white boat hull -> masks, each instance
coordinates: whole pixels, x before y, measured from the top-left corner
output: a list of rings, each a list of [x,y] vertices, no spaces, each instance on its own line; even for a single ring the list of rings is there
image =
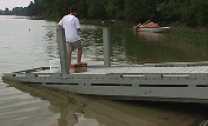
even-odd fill
[[[170,27],[165,27],[153,28],[149,28],[141,27],[137,30],[140,32],[150,32],[157,33],[166,32],[170,30]]]

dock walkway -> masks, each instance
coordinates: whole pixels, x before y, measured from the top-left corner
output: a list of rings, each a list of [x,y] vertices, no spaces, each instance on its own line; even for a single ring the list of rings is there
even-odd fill
[[[199,66],[181,67],[164,67],[142,66],[129,66],[125,67],[119,66],[116,66],[112,67],[89,67],[87,72],[81,73],[78,74],[101,74],[118,73],[135,73],[139,74],[139,73],[143,74],[148,73],[164,73],[175,74],[173,73],[182,74],[201,73],[208,73],[208,66]]]

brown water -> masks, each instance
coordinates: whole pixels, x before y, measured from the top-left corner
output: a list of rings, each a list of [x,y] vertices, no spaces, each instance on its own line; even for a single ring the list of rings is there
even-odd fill
[[[192,104],[155,103],[139,102],[124,102],[107,100],[100,97],[93,97],[81,96],[64,92],[41,87],[34,87],[18,84],[11,83],[7,84],[0,80],[0,126],[168,126],[190,126],[197,123],[203,119],[206,119],[206,113],[207,109],[206,105]],[[0,16],[0,77],[4,73],[42,66],[59,66],[56,41],[56,23],[43,20],[30,20],[26,17],[4,16]],[[103,64],[103,58],[102,30],[93,26],[82,25],[82,37],[85,45],[84,54],[84,60],[91,64]],[[147,61],[141,57],[138,61],[135,53],[130,53],[126,48],[126,40],[131,40],[129,33],[124,38],[124,39],[117,35],[113,34],[113,57],[112,59],[114,64],[132,64],[140,63],[140,60]],[[137,50],[131,46],[133,52]],[[74,53],[73,57],[75,61],[76,54]],[[142,39],[142,43],[146,41],[146,39]],[[151,61],[157,61],[153,57]],[[132,42],[135,44],[133,40],[138,41],[132,38]],[[150,49],[152,44],[148,44],[144,46],[150,45]]]

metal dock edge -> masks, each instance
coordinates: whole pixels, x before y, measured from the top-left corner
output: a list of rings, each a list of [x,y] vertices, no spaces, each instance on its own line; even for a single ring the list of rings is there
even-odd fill
[[[8,74],[4,74],[3,79],[5,81],[11,81],[18,82],[26,84],[38,85],[42,85],[48,87],[56,88],[80,94],[102,96],[109,97],[114,99],[125,100],[139,100],[162,101],[191,102],[204,103],[208,103],[208,67],[206,66],[174,67],[157,67],[141,66],[129,67],[131,66],[99,67],[94,66],[90,67],[88,72],[80,73],[67,74],[57,73],[47,73],[47,67],[33,69],[12,73]]]

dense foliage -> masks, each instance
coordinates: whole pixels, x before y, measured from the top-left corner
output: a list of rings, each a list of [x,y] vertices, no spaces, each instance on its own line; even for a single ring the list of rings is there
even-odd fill
[[[106,19],[127,20],[125,21],[143,22],[149,19],[167,23],[178,22],[189,25],[193,26],[200,25],[208,25],[208,0],[34,0],[27,9],[27,15],[36,15],[49,18],[58,19],[67,13],[68,7],[74,6],[78,8],[80,17],[86,19],[99,19],[103,20]]]

